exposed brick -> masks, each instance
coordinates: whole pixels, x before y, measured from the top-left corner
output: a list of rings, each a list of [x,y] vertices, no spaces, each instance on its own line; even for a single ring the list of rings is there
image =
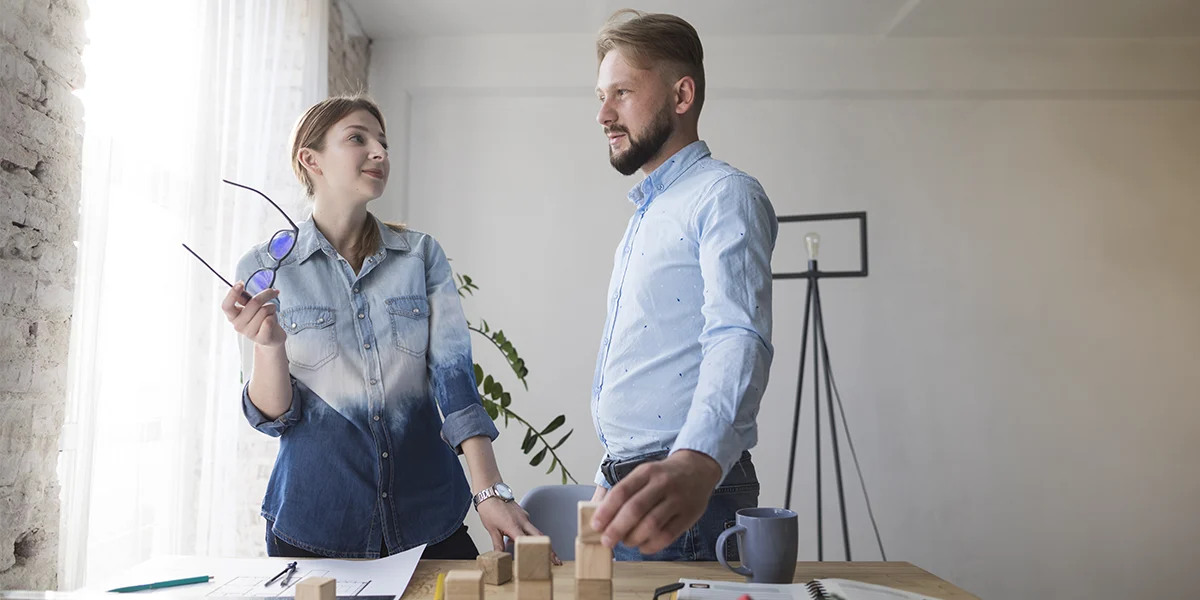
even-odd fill
[[[80,189],[82,106],[73,92],[84,82],[83,61],[85,0],[0,0],[0,153],[0,589],[50,590],[57,588],[58,494],[56,466],[65,402],[66,365],[76,250],[73,243],[77,226]]]

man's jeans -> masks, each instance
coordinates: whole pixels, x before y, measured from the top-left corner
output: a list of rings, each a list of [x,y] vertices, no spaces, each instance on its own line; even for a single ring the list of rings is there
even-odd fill
[[[727,528],[735,525],[736,511],[757,506],[760,486],[749,452],[744,452],[741,458],[732,468],[727,476],[713,492],[706,510],[697,523],[687,530],[676,540],[660,552],[650,555],[641,554],[638,550],[619,544],[614,550],[614,557],[621,561],[717,561],[715,544],[719,535]],[[736,540],[731,537],[725,549],[726,560],[739,561]]]

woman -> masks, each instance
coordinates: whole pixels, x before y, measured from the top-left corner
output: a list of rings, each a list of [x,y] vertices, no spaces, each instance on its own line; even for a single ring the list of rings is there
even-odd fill
[[[462,522],[473,501],[496,549],[503,549],[505,536],[540,535],[501,480],[491,445],[498,432],[477,396],[469,334],[447,257],[432,236],[377,220],[366,207],[384,192],[390,169],[383,117],[374,102],[361,97],[337,97],[320,102],[303,114],[292,134],[291,164],[315,205],[312,218],[249,251],[238,263],[238,282],[221,304],[235,330],[244,336],[243,361],[252,353],[252,374],[241,395],[246,417],[256,429],[281,438],[280,448],[262,507],[268,555],[375,558],[427,543],[424,558],[473,559],[478,553]],[[469,488],[457,455],[465,455],[472,480]]]

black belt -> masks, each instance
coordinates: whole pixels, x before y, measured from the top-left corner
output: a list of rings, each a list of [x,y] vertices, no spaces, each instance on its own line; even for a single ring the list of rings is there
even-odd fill
[[[600,466],[601,472],[610,486],[614,486],[621,480],[626,477],[638,466],[645,463],[662,460],[669,456],[670,451],[665,450],[628,459],[616,459],[606,456]],[[747,451],[743,451],[739,459],[739,463],[750,460],[752,455]]]
[[[628,476],[637,466],[649,462],[657,461],[665,459],[669,455],[669,451],[665,450],[628,459],[616,459],[606,456],[602,462],[600,468],[603,475],[610,486],[614,486],[622,479]]]

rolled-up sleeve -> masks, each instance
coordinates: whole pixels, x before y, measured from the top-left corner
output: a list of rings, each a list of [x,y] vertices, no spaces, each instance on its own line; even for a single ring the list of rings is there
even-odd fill
[[[277,418],[273,420],[266,417],[252,402],[249,395],[249,381],[243,386],[242,397],[242,404],[243,412],[250,425],[259,431],[273,437],[279,437],[291,427],[301,420],[303,412],[303,395],[312,393],[303,384],[292,377],[292,396],[290,408]]]
[[[439,244],[431,238],[426,259],[426,285],[430,309],[429,328],[429,346],[427,359],[431,392],[443,415],[442,439],[460,454],[462,441],[477,436],[486,436],[492,441],[498,437],[499,431],[484,408],[477,390],[468,326],[448,260]]]
[[[766,195],[756,180],[738,173],[719,180],[699,202],[692,224],[698,230],[700,266],[704,285],[703,328],[699,338],[703,354],[697,386],[686,420],[672,448],[672,452],[687,449],[708,455],[721,465],[723,478],[737,461],[743,451],[755,445],[757,439],[756,420],[773,356],[771,337],[772,283],[770,265],[778,228],[777,219]]]

